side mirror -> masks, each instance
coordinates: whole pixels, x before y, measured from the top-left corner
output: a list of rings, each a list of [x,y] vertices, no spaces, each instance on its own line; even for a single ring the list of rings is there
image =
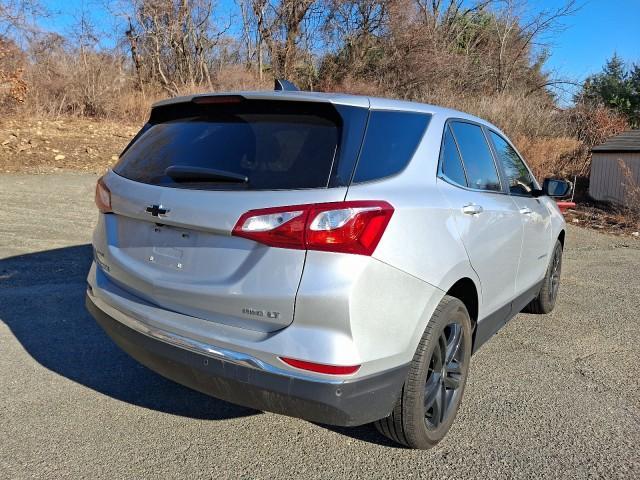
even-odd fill
[[[542,189],[540,192],[541,195],[546,195],[553,198],[562,198],[566,197],[570,195],[573,187],[572,183],[566,180],[546,178],[543,183]]]

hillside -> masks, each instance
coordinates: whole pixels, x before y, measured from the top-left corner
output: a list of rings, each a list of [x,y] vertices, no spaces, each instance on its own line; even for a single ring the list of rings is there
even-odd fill
[[[19,119],[0,121],[0,173],[20,172],[25,173],[49,173],[61,170],[70,170],[100,173],[116,162],[118,155],[138,130],[139,126],[118,124],[114,122],[82,119],[47,120]]]

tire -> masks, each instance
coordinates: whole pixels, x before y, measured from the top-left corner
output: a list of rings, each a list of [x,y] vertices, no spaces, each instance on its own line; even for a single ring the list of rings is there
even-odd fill
[[[561,242],[557,240],[540,290],[538,294],[522,311],[526,313],[537,314],[548,314],[553,310],[556,302],[560,284],[560,280],[562,261],[563,248]]]
[[[375,423],[377,430],[389,439],[411,448],[420,449],[427,449],[436,445],[448,432],[456,416],[462,397],[468,373],[472,347],[472,334],[470,317],[464,304],[456,298],[447,295],[442,300],[434,312],[420,341],[412,361],[400,396],[391,414]],[[445,356],[448,368],[441,368]],[[441,347],[446,344],[445,355]]]

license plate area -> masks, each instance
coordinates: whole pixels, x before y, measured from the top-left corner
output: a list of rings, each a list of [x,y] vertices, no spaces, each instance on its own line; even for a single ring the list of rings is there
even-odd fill
[[[189,255],[190,249],[197,244],[198,233],[191,230],[178,228],[165,225],[155,225],[150,228],[149,237],[150,252],[148,256],[148,261],[156,265],[163,266],[178,271],[183,271],[188,268],[190,262]]]

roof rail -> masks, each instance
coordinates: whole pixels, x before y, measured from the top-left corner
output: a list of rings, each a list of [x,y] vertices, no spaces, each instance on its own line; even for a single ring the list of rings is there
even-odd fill
[[[299,89],[296,85],[289,81],[284,79],[275,79],[274,84],[274,90],[277,91],[299,91]]]

